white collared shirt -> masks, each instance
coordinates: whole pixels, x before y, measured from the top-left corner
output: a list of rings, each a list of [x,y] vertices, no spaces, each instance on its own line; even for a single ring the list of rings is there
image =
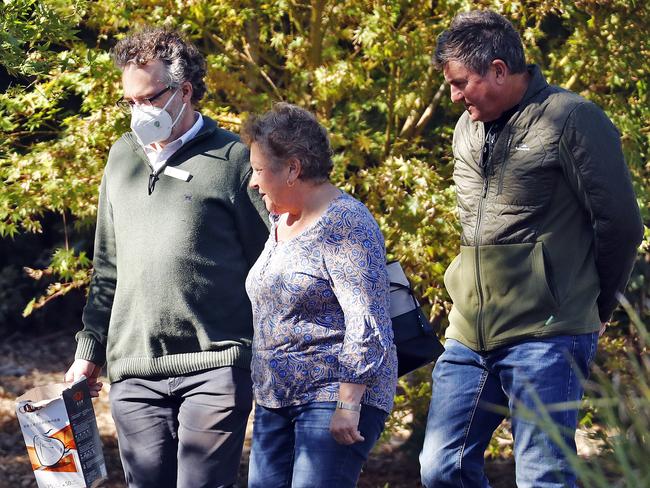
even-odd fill
[[[154,172],[156,172],[165,165],[168,159],[185,144],[196,136],[203,126],[203,118],[199,112],[194,112],[198,117],[196,121],[192,127],[178,138],[162,147],[157,143],[153,143],[144,147],[145,153],[149,160]]]

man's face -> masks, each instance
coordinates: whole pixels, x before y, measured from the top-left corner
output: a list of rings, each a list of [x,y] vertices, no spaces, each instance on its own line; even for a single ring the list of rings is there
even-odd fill
[[[495,66],[491,66],[484,77],[471,70],[459,61],[450,61],[443,67],[444,78],[449,83],[451,90],[451,100],[455,103],[463,103],[472,121],[488,122],[496,119],[503,113],[503,103],[501,99],[501,86],[497,81],[497,76]]]
[[[159,60],[155,60],[143,65],[139,65],[132,63],[127,64],[124,69],[122,74],[123,96],[124,100],[140,104],[145,103],[146,99],[153,97],[165,89],[167,85],[163,62]],[[155,106],[162,108],[177,91],[179,91],[165,110],[169,113],[174,121],[183,105],[183,93],[176,89],[171,89],[157,97],[151,103]],[[173,130],[169,140],[173,140],[178,127],[178,124]]]

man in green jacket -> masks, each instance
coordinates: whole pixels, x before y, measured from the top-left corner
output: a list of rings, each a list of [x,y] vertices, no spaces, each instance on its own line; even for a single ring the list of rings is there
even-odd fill
[[[575,487],[577,480],[562,449],[544,426],[519,414],[523,411],[538,412],[543,404],[564,437],[565,448],[575,451],[576,407],[584,392],[580,381],[586,377],[599,339],[629,278],[643,231],[642,223],[616,129],[599,107],[571,92],[547,84],[537,66],[526,66],[521,41],[511,22],[491,11],[475,11],[458,14],[439,38],[434,59],[450,85],[452,102],[463,103],[466,109],[456,125],[453,142],[454,176],[462,234],[460,252],[445,273],[445,283],[453,303],[445,348],[433,371],[432,397],[424,445],[420,458],[423,485],[430,487],[489,486],[483,470],[484,451],[507,410],[511,412],[518,487]]]
[[[236,481],[248,415],[252,405],[252,388],[250,375],[252,312],[244,287],[246,275],[262,249],[268,234],[262,202],[249,196],[247,184],[251,174],[247,148],[236,137],[193,109],[205,94],[205,60],[198,50],[174,31],[148,28],[120,40],[111,53],[122,74],[123,96],[117,104],[130,113],[132,131],[125,134],[111,147],[100,190],[94,257],[94,270],[83,318],[84,329],[77,334],[76,359],[64,377],[69,381],[85,374],[96,397],[102,385],[96,380],[104,363],[109,377],[111,411],[116,424],[121,458],[129,487],[231,487]]]

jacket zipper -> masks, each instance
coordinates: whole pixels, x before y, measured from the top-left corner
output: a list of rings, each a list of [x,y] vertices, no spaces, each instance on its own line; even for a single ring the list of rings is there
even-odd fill
[[[493,149],[497,138],[493,138],[488,149],[487,160],[483,166],[483,189],[477,213],[477,222],[475,232],[475,258],[476,264],[475,269],[477,288],[478,307],[477,322],[477,335],[479,350],[484,352],[485,348],[485,342],[483,326],[483,308],[484,300],[480,272],[481,265],[480,260],[480,231],[484,207],[488,194],[492,160]],[[491,135],[488,133],[485,137],[486,142]]]
[[[480,352],[485,350],[485,344],[483,328],[483,300],[482,285],[480,275],[480,232],[479,232],[482,220],[483,209],[489,184],[489,179],[486,177],[484,184],[484,193],[481,198],[477,215],[477,224],[475,234],[475,259],[476,263],[475,270],[478,295],[477,333],[478,344]]]

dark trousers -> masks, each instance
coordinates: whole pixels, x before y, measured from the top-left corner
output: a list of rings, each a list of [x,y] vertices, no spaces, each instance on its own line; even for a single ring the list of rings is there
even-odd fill
[[[224,367],[189,375],[159,379],[129,378],[112,384],[110,391],[111,410],[117,429],[121,461],[129,488],[175,488],[228,487],[236,482],[248,418],[252,405],[252,386],[249,371],[237,368]]]

